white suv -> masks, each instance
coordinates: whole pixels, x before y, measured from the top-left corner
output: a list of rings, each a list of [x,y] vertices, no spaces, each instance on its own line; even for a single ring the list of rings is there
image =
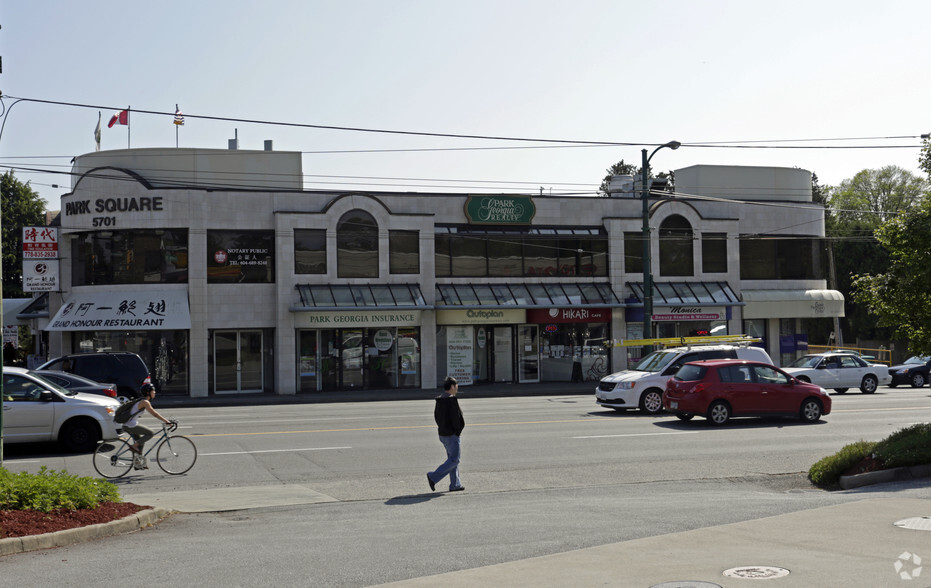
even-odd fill
[[[32,372],[21,368],[4,366],[2,370],[3,386],[3,442],[9,443],[59,441],[68,451],[85,452],[93,450],[99,440],[116,438],[121,431],[112,419],[119,402],[115,399],[94,394],[68,391]]]
[[[693,361],[711,359],[743,359],[772,364],[772,360],[765,350],[759,347],[744,345],[718,344],[672,348],[655,351],[649,354],[631,369],[614,373],[602,378],[595,391],[597,404],[620,411],[639,408],[643,413],[656,414],[663,410],[662,396],[667,382],[683,364]]]

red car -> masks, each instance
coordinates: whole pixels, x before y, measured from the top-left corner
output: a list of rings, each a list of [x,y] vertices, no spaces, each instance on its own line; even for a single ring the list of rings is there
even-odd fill
[[[743,360],[709,360],[688,363],[682,366],[667,384],[663,397],[663,404],[666,411],[675,414],[679,419],[689,420],[696,415],[705,417],[712,425],[724,425],[731,417],[746,416],[795,416],[806,422],[815,422],[831,412],[831,398],[822,387],[801,381],[771,365]]]

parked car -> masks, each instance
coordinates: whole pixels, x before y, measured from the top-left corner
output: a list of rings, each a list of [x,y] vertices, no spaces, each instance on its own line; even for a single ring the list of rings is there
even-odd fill
[[[3,370],[3,425],[4,443],[12,443],[58,441],[67,451],[83,452],[92,451],[100,440],[116,438],[121,431],[112,418],[119,404],[117,400],[103,396],[71,392],[25,369],[5,366]]]
[[[832,389],[842,394],[851,388],[859,388],[863,394],[873,394],[879,385],[888,385],[891,381],[887,366],[882,364],[871,364],[855,353],[825,353],[804,355],[783,368],[786,372],[803,381],[813,383],[827,389]]]
[[[54,370],[33,370],[31,373],[38,375],[43,378],[68,390],[75,392],[97,394],[113,398],[117,398],[117,388],[115,384],[105,383],[100,383],[78,375]]]
[[[737,359],[752,360],[771,364],[772,360],[764,349],[755,346],[726,344],[711,345],[669,348],[652,352],[645,357],[632,368],[611,374],[601,379],[595,391],[597,404],[619,411],[638,408],[646,414],[657,414],[663,410],[662,396],[667,382],[683,364],[693,361],[708,359]]]
[[[695,416],[704,416],[712,425],[724,425],[731,417],[752,416],[795,416],[806,422],[814,422],[831,412],[831,398],[822,387],[801,381],[772,365],[757,362],[738,360],[709,360],[689,363],[681,367],[667,384],[663,397],[663,403],[666,410],[676,415],[680,420],[689,420]]]
[[[915,388],[920,388],[929,382],[929,370],[931,370],[931,356],[914,356],[907,359],[903,364],[889,367],[888,372],[891,378],[890,387],[894,387],[900,384],[908,384]]]
[[[51,360],[39,366],[37,370],[55,370],[76,374],[97,382],[112,382],[116,384],[118,397],[128,399],[140,397],[141,386],[146,383],[152,383],[148,367],[139,355],[131,352],[91,352],[66,355]]]

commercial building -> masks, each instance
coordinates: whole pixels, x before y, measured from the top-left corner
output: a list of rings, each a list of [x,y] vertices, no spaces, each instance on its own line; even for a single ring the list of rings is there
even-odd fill
[[[596,379],[635,360],[642,350],[611,345],[611,341],[640,338],[643,320],[642,202],[632,181],[610,197],[547,196],[303,190],[300,152],[188,149],[131,149],[89,153],[75,158],[73,191],[62,198],[60,250],[62,291],[49,294],[49,354],[107,349],[135,351],[144,357],[163,393],[198,396],[250,392],[289,394],[358,389],[435,389],[448,373],[468,384]],[[778,363],[807,345],[802,319],[843,316],[843,296],[828,289],[823,274],[824,208],[811,201],[810,172],[798,169],[699,165],[675,171],[676,192],[652,194],[650,210],[654,337],[747,333],[759,337]]]

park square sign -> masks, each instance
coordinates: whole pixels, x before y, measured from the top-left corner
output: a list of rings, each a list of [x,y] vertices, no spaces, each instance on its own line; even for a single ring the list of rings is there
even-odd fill
[[[479,196],[472,195],[468,197],[464,207],[465,214],[470,224],[505,224],[509,225],[522,224],[530,224],[535,214],[535,206],[530,196],[505,196],[501,195]]]

